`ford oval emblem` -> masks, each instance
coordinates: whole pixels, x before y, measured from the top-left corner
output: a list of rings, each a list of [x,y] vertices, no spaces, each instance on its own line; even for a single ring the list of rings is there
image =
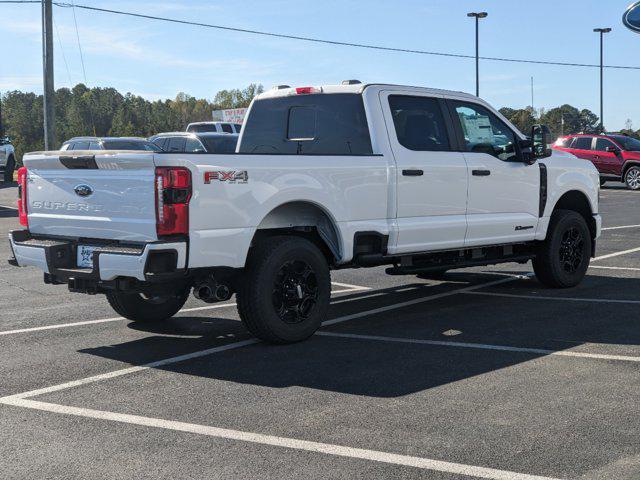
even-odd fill
[[[628,7],[623,15],[622,21],[625,26],[636,33],[640,33],[640,1],[636,1]]]
[[[75,187],[74,190],[77,195],[81,197],[85,197],[89,196],[93,193],[93,189],[91,186],[84,184],[80,184]]]

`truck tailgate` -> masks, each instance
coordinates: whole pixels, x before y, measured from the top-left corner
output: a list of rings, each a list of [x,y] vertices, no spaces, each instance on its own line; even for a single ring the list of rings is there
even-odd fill
[[[42,152],[25,155],[23,161],[28,171],[27,195],[29,230],[34,234],[130,241],[152,241],[157,239],[155,205],[155,170],[153,153],[111,152],[99,153],[87,152]]]

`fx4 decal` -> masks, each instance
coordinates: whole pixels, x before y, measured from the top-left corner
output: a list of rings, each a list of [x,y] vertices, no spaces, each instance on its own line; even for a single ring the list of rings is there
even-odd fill
[[[210,171],[204,172],[204,183],[209,184],[213,181],[227,182],[232,183],[248,183],[248,173],[245,169],[245,171]]]

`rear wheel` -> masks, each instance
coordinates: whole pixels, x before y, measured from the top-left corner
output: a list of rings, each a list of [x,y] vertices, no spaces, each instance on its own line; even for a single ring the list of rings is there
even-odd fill
[[[311,241],[297,237],[277,236],[264,240],[252,252],[249,258],[242,284],[237,293],[238,312],[244,324],[251,333],[262,340],[272,343],[292,343],[306,339],[318,329],[325,318],[328,309],[331,289],[329,267],[323,254]]]
[[[625,183],[630,190],[636,190],[640,189],[640,167],[636,166],[632,166],[625,172]]]
[[[580,283],[586,274],[590,260],[592,239],[589,229],[584,218],[575,211],[565,210],[558,210],[552,215],[546,239],[533,261],[534,272],[541,283],[547,286],[555,288],[563,288],[572,287]]]
[[[13,175],[15,167],[15,162],[13,157],[10,157],[7,161],[4,171],[4,176],[3,178],[4,182],[12,182],[13,180]]]
[[[189,294],[188,288],[186,291],[177,293],[172,295],[154,296],[149,296],[138,293],[108,292],[106,296],[110,305],[117,313],[126,318],[134,321],[143,322],[153,322],[165,320],[175,315],[184,306]]]

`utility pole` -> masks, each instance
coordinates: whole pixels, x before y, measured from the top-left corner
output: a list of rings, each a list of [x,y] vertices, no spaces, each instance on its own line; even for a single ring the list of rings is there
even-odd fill
[[[44,136],[45,150],[55,149],[55,119],[54,88],[53,36],[52,17],[52,0],[42,0],[42,30],[43,52],[43,96],[44,118]]]
[[[534,78],[535,77],[531,76],[531,102],[532,116],[536,117],[535,116],[534,99]]]
[[[593,31],[600,34],[600,132],[604,132],[603,109],[603,54],[603,38],[605,33],[611,32],[612,28],[595,28]]]
[[[480,97],[479,96],[479,19],[488,17],[488,12],[470,12],[466,16],[475,18],[475,47],[476,79],[476,96]]]

